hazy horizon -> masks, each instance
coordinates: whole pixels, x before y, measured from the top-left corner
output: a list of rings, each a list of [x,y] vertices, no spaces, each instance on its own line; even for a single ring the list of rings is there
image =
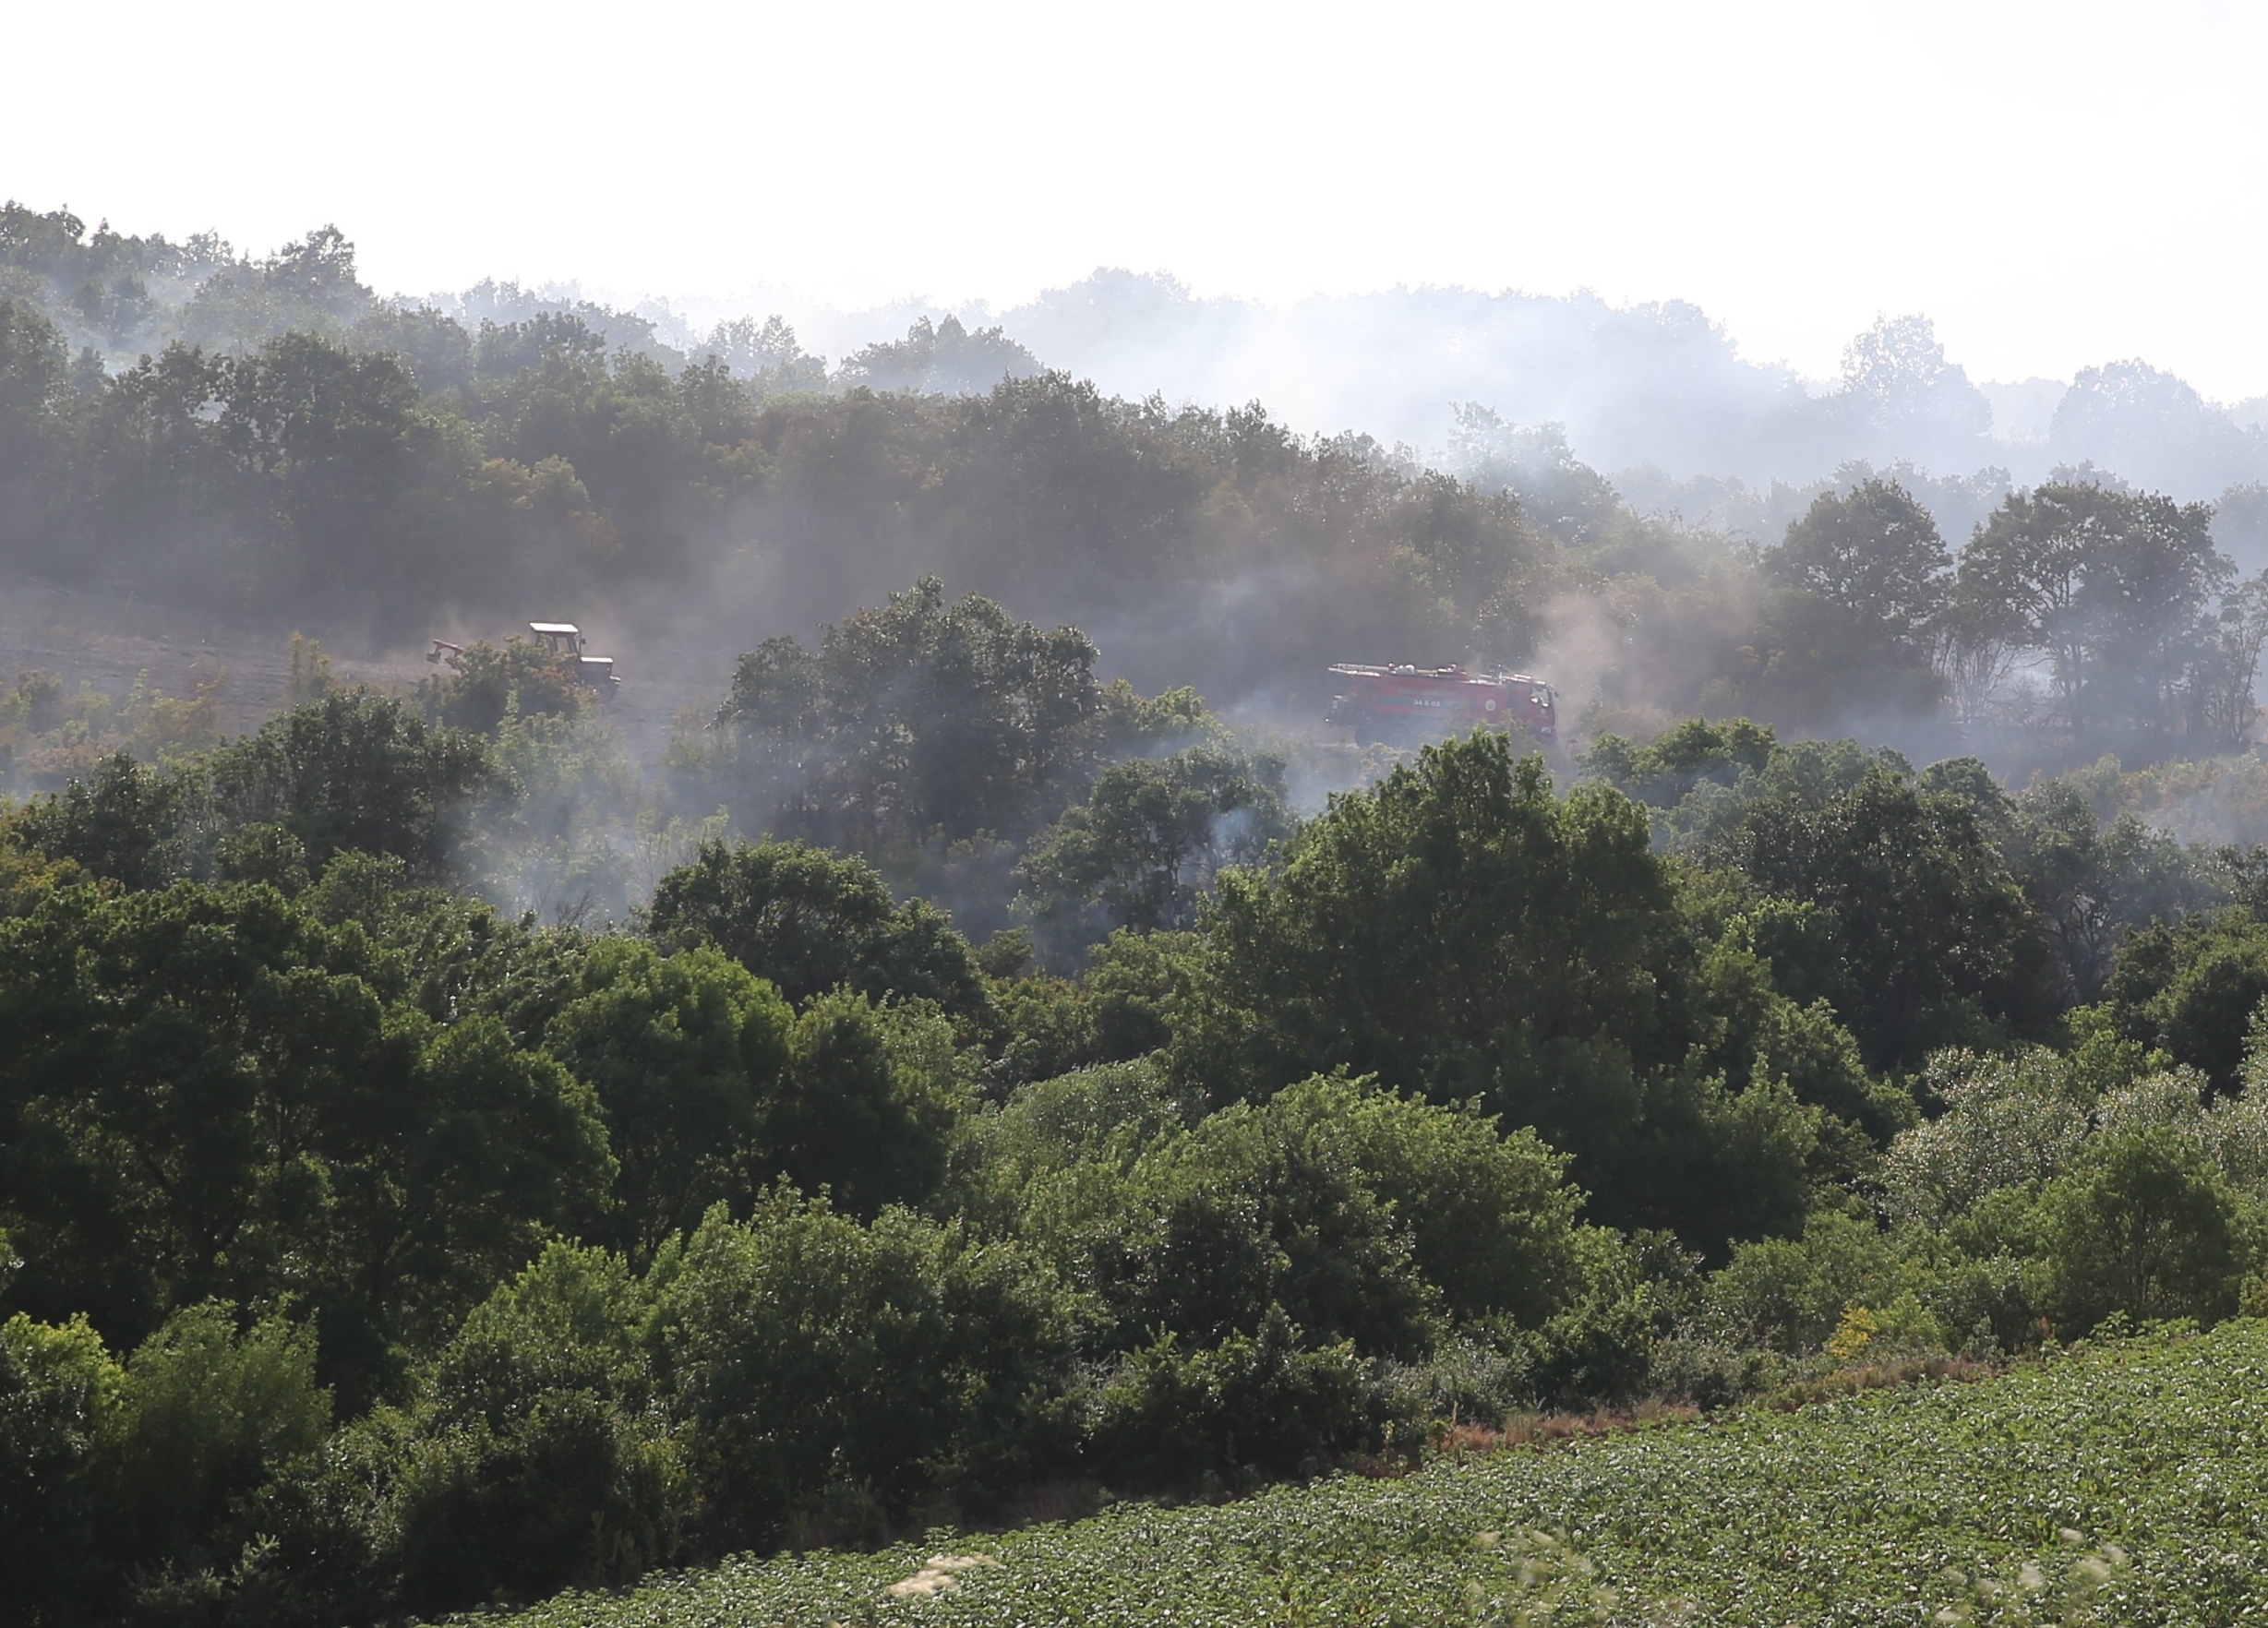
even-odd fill
[[[109,100],[90,118],[83,73],[25,74],[0,111],[8,193],[175,235],[211,227],[255,254],[333,220],[361,245],[375,286],[414,293],[496,277],[634,293],[797,289],[846,310],[924,295],[1004,311],[1105,266],[1169,271],[1196,294],[1272,305],[1408,286],[1596,294],[1610,305],[1689,301],[1725,327],[1746,361],[1831,378],[1842,343],[1878,316],[1922,311],[1974,379],[2011,383],[2140,356],[2225,402],[2268,393],[2268,340],[2251,275],[2268,241],[2268,194],[2252,183],[2268,113],[2252,90],[2268,58],[2268,18],[2257,7],[2195,0],[2135,12],[2106,4],[1803,7],[1758,0],[1702,12],[1653,0],[1575,8],[1424,5],[1395,11],[1165,5],[1129,19],[1015,4],[721,8],[667,0],[635,19],[592,6],[402,3],[377,18],[238,0],[191,12],[130,0],[104,26],[199,92],[193,118],[162,99]],[[58,7],[17,19],[23,61],[84,65],[94,42]]]

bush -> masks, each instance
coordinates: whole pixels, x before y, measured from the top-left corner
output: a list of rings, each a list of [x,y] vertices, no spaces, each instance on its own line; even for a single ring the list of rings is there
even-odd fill
[[[572,717],[582,710],[589,692],[581,686],[573,658],[558,655],[528,640],[514,638],[499,647],[482,642],[449,658],[450,674],[422,680],[417,690],[426,718],[445,727],[492,734],[506,718]]]
[[[2249,1255],[2238,1203],[2220,1175],[2196,1148],[2164,1127],[2149,1126],[2102,1136],[2067,1174],[2046,1186],[2039,1203],[2046,1230],[2043,1273],[2046,1298],[2068,1334],[2082,1334],[2115,1311],[2141,1320],[2188,1318],[2208,1323],[2234,1311],[2238,1283]]]
[[[1443,1107],[1341,1079],[1318,1077],[1277,1095],[1259,1114],[1278,1137],[1303,1136],[1338,1143],[1375,1196],[1390,1205],[1408,1233],[1414,1263],[1453,1316],[1470,1319],[1505,1315],[1532,1326],[1572,1300],[1581,1280],[1574,1219],[1582,1196],[1563,1180],[1568,1159],[1544,1146],[1530,1130],[1500,1132],[1498,1121],[1471,1104]]]
[[[1870,1218],[1824,1209],[1812,1215],[1799,1239],[1775,1239],[1743,1244],[1708,1286],[1704,1322],[1713,1336],[1737,1347],[1760,1347],[1790,1355],[1817,1352],[1836,1330],[1846,1309],[1854,1305],[1883,1306],[1922,1282],[1921,1273],[1907,1261],[1898,1241],[1881,1231]]]
[[[2036,1049],[2008,1057],[1981,1057],[1966,1051],[1939,1052],[1929,1060],[1924,1087],[1944,1106],[1939,1117],[1899,1134],[1883,1161],[1881,1172],[1886,1209],[1898,1221],[1936,1225],[1965,1212],[1994,1191],[2051,1178],[2077,1155],[2088,1133],[2088,1100],[2083,1087],[2051,1052]]]
[[[1209,1347],[1233,1333],[1256,1335],[1265,1318],[1280,1313],[1321,1342],[1350,1340],[1365,1355],[1417,1358],[1429,1348],[1443,1310],[1439,1292],[1419,1272],[1411,1228],[1369,1178],[1348,1128],[1312,1109],[1313,1100],[1290,1095],[1266,1105],[1238,1104],[1208,1117],[1185,1134],[1162,1139],[1144,1152],[1128,1177],[1120,1215],[1094,1231],[1106,1254],[1098,1274],[1122,1338],[1140,1339],[1163,1329]]]
[[[438,1430],[416,1444],[395,1488],[394,1515],[399,1524],[393,1557],[402,1571],[402,1603],[413,1611],[434,1612],[487,1601],[531,1601],[565,1588],[627,1585],[675,1556],[682,1517],[675,1460],[668,1443],[605,1399],[584,1392],[544,1393],[531,1398],[522,1411],[501,1424],[475,1419]]]
[[[1129,1356],[1098,1391],[1090,1430],[1091,1460],[1098,1473],[1145,1488],[1185,1483],[1204,1476],[1236,1486],[1267,1476],[1319,1473],[1336,1457],[1382,1445],[1386,1420],[1365,1364],[1349,1341],[1309,1349],[1281,1307],[1270,1307],[1253,1334],[1232,1333],[1213,1347],[1186,1347],[1169,1331]]]
[[[1073,1345],[1073,1308],[1047,1273],[1015,1245],[980,1242],[964,1230],[891,1209],[866,1225],[786,1191],[765,1198],[745,1224],[714,1212],[695,1233],[661,1292],[661,1326],[710,1538],[727,1547],[770,1540],[826,1512],[861,1511],[870,1524],[896,1520],[939,1499],[982,1496],[1028,1475],[1046,1452],[1046,1422],[1038,1407],[1060,1383]],[[835,1537],[878,1536],[874,1526]]]
[[[293,1481],[307,1474],[330,1430],[330,1395],[316,1385],[313,1334],[271,1317],[238,1334],[234,1309],[208,1302],[178,1311],[134,1352],[103,1420],[90,1472],[101,1517],[100,1538],[111,1583],[126,1582],[152,1607],[278,1591],[272,1538]]]
[[[473,1312],[435,1364],[417,1407],[391,1424],[394,1469],[385,1518],[404,1607],[437,1611],[479,1600],[530,1599],[565,1587],[622,1585],[678,1555],[690,1503],[650,1347],[653,1296],[616,1254],[554,1243],[536,1263]]]

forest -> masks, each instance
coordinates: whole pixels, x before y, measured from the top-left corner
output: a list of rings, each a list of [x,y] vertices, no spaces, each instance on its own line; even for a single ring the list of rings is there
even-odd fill
[[[2268,562],[2268,469],[2205,501],[2169,498],[2082,460],[2020,488],[2000,470],[1848,461],[1801,485],[1673,482],[1657,467],[1608,476],[1578,459],[1564,431],[1468,401],[1433,454],[1358,433],[1297,436],[1256,402],[1232,408],[1110,397],[991,331],[929,324],[826,366],[780,321],[720,323],[689,353],[665,343],[647,317],[485,283],[442,307],[374,296],[333,228],[257,259],[204,238],[178,246],[13,207],[0,210],[0,559],[12,569],[315,632],[343,648],[417,648],[427,636],[525,619],[529,583],[606,614],[636,652],[741,652],[774,635],[808,636],[926,575],[1094,638],[1112,675],[1152,692],[1190,685],[1231,718],[1309,724],[1325,705],[1333,661],[1470,661],[1534,667],[1618,732],[1655,732],[1697,712],[1890,741],[1926,757],[1971,752],[2020,777],[2117,753],[2130,765],[2233,745],[2226,712],[2258,641],[2261,591],[2246,585]],[[1941,346],[1896,322],[1855,346],[1851,379],[1819,409],[1898,424],[1961,413]],[[1831,587],[1819,573],[1875,533],[1893,539],[1885,556]]]
[[[1466,1426],[1540,1413],[1731,1407],[1845,1374],[1998,1369],[2109,1331],[2268,1313],[2268,778],[2252,748],[2268,589],[2223,546],[2229,513],[2077,467],[1993,498],[1953,537],[1923,471],[1841,470],[1762,542],[1638,510],[1554,430],[1463,412],[1464,475],[1360,436],[1295,437],[1265,412],[1124,401],[1006,354],[1003,334],[932,326],[828,369],[775,324],[672,358],[598,308],[476,318],[373,297],[335,232],[259,261],[11,210],[0,227],[0,579],[120,584],[294,636],[287,695],[256,730],[226,733],[205,695],[102,697],[26,671],[0,697],[0,1571],[32,1623],[389,1623],[603,1587],[738,1553],[840,1549],[1412,1465]],[[335,652],[417,645],[451,617],[516,617],[531,583],[606,603],[703,671],[709,697],[644,760],[568,664],[524,640],[474,640],[415,685],[342,682]],[[1321,729],[1331,661],[1367,656],[1534,665],[1580,726],[1357,748]],[[154,346],[122,367],[86,334]]]

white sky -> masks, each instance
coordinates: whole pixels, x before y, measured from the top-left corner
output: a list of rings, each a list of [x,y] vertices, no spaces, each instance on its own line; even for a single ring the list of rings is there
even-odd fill
[[[1926,311],[1973,377],[2013,379],[2139,354],[2226,401],[2268,391],[2268,2],[1764,3],[1759,0],[1566,0],[1561,4],[989,4],[402,3],[384,9],[243,0],[61,6],[9,6],[7,92],[0,98],[0,194],[174,235],[207,227],[258,250],[335,219],[381,290],[422,292],[498,274],[670,295],[786,285],[845,306],[910,293],[1006,305],[1107,264],[1172,272],[1197,290],[1271,299],[1424,282],[1693,301],[1727,324],[1747,355],[1830,375],[1845,340],[1880,312]]]

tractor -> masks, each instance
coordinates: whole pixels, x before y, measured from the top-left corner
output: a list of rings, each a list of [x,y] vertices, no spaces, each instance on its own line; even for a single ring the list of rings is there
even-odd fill
[[[528,625],[535,639],[556,656],[574,661],[580,682],[608,700],[618,688],[620,680],[614,675],[615,658],[585,654],[586,641],[575,624],[533,622]]]
[[[611,700],[619,688],[620,680],[614,673],[615,658],[585,654],[586,642],[577,624],[532,622],[528,626],[535,642],[556,658],[572,663],[579,684],[596,692],[601,699]],[[428,663],[436,664],[464,655],[464,646],[436,638],[426,658]]]

